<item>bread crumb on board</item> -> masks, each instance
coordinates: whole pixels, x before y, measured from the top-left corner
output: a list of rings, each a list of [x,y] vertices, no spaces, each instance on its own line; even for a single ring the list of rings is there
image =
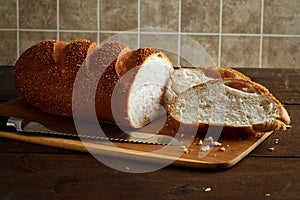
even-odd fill
[[[207,137],[209,138],[205,138],[204,141],[204,142],[200,139],[198,143],[199,146],[201,146],[200,151],[203,152],[209,151],[212,147],[220,146],[223,144],[217,141],[213,141],[215,140],[211,137]]]
[[[181,146],[182,150],[183,148],[184,153],[189,153],[189,151],[187,147],[185,146]]]
[[[270,193],[266,193],[265,196],[266,197],[270,197],[272,195]]]
[[[221,147],[219,150],[224,152],[226,150],[225,147]]]
[[[210,146],[208,145],[204,145],[206,146],[201,146],[200,150],[203,152],[209,151],[210,150]]]

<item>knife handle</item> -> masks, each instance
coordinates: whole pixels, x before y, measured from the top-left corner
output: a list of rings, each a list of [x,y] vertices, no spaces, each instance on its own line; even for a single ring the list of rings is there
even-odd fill
[[[8,128],[7,124],[9,117],[5,116],[0,116],[0,130],[6,130]]]

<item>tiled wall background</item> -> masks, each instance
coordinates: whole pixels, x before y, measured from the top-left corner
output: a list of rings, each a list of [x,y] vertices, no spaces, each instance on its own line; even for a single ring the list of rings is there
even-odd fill
[[[216,64],[237,67],[292,68],[300,68],[300,0],[175,0],[162,1],[158,0],[18,0],[0,0],[0,66],[13,65],[21,53],[32,45],[42,40],[57,39],[68,41],[76,39],[89,39],[99,43],[112,36],[121,32],[150,26],[173,30],[173,32],[166,32],[162,31],[151,33],[168,38],[174,37],[175,45],[180,55],[180,47],[184,42],[183,37],[190,37],[200,43],[212,57]],[[138,42],[145,32],[137,31],[128,32],[128,37],[137,37]],[[171,56],[175,65],[180,65],[180,59]]]

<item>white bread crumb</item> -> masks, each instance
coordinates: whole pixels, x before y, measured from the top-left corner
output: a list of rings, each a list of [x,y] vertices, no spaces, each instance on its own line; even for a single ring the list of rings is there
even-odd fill
[[[219,150],[224,152],[226,150],[225,147],[221,147]]]

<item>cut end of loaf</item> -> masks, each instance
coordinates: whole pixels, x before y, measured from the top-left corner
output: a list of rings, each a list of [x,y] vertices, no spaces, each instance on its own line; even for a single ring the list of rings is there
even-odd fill
[[[167,112],[162,112],[162,102],[166,83],[170,76],[173,70],[173,66],[172,64],[165,54],[157,50],[149,48],[141,48],[125,54],[117,61],[117,72],[121,77],[121,78],[116,87],[117,89],[115,94],[121,94],[119,98],[115,97],[112,99],[123,99],[122,96],[126,96],[125,100],[116,101],[116,106],[112,105],[115,121],[121,125],[126,125],[135,128],[143,127],[156,118]],[[125,109],[121,106],[117,109],[119,101],[126,102]],[[125,115],[121,114],[125,112]]]
[[[144,126],[159,116],[166,113],[162,111],[162,98],[165,90],[165,86],[168,79],[172,70],[172,66],[170,62],[163,57],[159,53],[149,57],[140,68],[138,72],[131,88],[129,99],[129,115],[134,127],[140,127]]]

